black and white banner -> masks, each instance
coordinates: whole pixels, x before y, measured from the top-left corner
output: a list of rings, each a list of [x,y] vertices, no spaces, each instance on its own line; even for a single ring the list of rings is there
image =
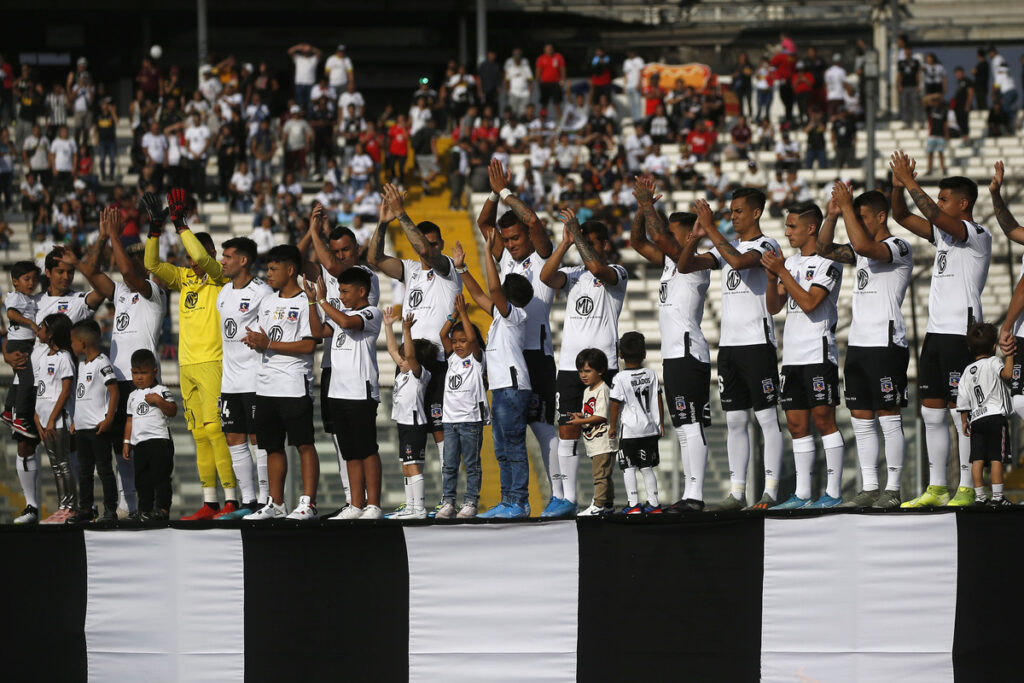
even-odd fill
[[[1015,511],[964,510],[957,513],[794,515],[782,518],[743,514],[652,520],[618,519],[500,524],[345,524],[232,528],[182,524],[142,531],[2,527],[0,579],[7,592],[0,635],[5,681],[253,681],[307,679],[366,681],[593,681],[652,680],[821,682],[1014,680],[1020,672],[1013,649],[999,645],[1014,612],[1001,598],[1002,583],[1024,559],[1017,543],[1024,517]]]

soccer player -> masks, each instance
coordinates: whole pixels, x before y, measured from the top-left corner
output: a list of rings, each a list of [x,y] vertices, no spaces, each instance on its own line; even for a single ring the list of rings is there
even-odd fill
[[[705,430],[710,424],[710,382],[711,372],[709,348],[701,329],[705,298],[710,284],[710,272],[706,270],[689,273],[680,273],[676,264],[684,244],[689,243],[697,216],[691,213],[675,212],[668,217],[667,228],[662,214],[655,209],[655,186],[652,176],[642,176],[635,181],[634,192],[639,208],[634,217],[630,240],[631,245],[648,261],[663,268],[659,290],[659,325],[661,332],[664,382],[672,422],[679,443],[686,480],[682,500],[665,508],[665,512],[699,511],[704,509],[703,486],[708,450]]]
[[[256,384],[255,416],[258,446],[268,452],[269,497],[265,506],[246,516],[245,520],[258,521],[285,517],[302,521],[317,520],[316,493],[319,477],[319,466],[314,441],[312,397],[312,362],[316,343],[310,320],[310,309],[316,303],[305,294],[296,279],[302,268],[302,256],[294,245],[278,245],[266,253],[267,282],[275,292],[264,297],[259,310],[258,327],[247,327],[243,343],[262,354]],[[299,452],[303,493],[296,507],[289,515],[284,506],[284,487],[288,464],[285,452],[285,438]],[[320,328],[319,319],[314,324]]]
[[[557,461],[552,459],[552,454],[557,455],[558,436],[555,427],[555,383],[556,373],[549,317],[555,291],[540,280],[539,274],[554,249],[545,226],[533,210],[510,190],[510,174],[502,170],[500,159],[493,159],[488,169],[492,192],[485,201],[476,223],[486,241],[491,233],[497,232],[500,238],[491,254],[497,260],[501,279],[512,273],[526,277],[533,289],[533,298],[525,308],[527,318],[523,349],[532,394],[527,417],[530,428],[538,442],[542,459],[551,483],[553,497],[562,497],[562,479],[551,477],[552,465],[556,473],[560,472]],[[498,202],[504,203],[510,209],[497,219]]]
[[[268,284],[250,274],[257,257],[257,244],[249,238],[237,237],[222,243],[221,265],[224,277],[231,281],[219,290],[216,306],[221,322],[223,365],[220,395],[221,421],[241,497],[241,507],[227,504],[215,515],[214,519],[234,519],[244,517],[266,503],[269,492],[267,453],[256,441],[255,401],[261,354],[243,343],[246,328],[257,328],[260,308],[264,299],[274,293]],[[250,440],[255,448],[256,472],[255,479],[249,445]]]
[[[309,229],[297,245],[301,253],[306,254],[312,245],[319,265],[312,273],[307,265],[304,271],[312,283],[322,276],[325,281],[327,299],[334,308],[341,309],[338,279],[341,273],[353,267],[361,268],[370,275],[369,305],[377,306],[379,302],[379,278],[370,268],[359,264],[359,244],[352,230],[341,225],[329,231],[326,243],[322,237],[327,226],[326,213],[320,203],[315,203],[309,221]],[[332,354],[328,348],[321,355],[320,400],[321,415],[324,431],[331,435],[346,496],[346,504],[351,502],[350,487],[347,468],[344,462],[332,422],[328,398],[328,392],[332,375]]]
[[[766,200],[764,193],[754,188],[740,188],[734,192],[730,207],[732,221],[738,237],[730,242],[717,230],[710,207],[702,199],[695,203],[698,216],[698,223],[683,246],[677,266],[683,274],[712,269],[722,269],[722,324],[718,361],[720,398],[726,417],[728,432],[727,446],[730,472],[731,492],[716,508],[720,510],[737,510],[746,507],[745,489],[749,453],[748,410],[753,409],[764,439],[765,492],[752,509],[766,509],[776,504],[783,445],[776,407],[778,400],[778,372],[774,326],[766,305],[767,277],[760,259],[769,250],[780,253],[780,247],[774,239],[763,234],[759,222]],[[714,246],[711,252],[695,254],[696,246],[706,234]]]
[[[219,474],[227,502],[238,508],[235,477],[227,442],[221,424],[218,402],[220,396],[223,358],[219,315],[216,304],[220,289],[229,281],[216,257],[215,244],[207,233],[193,234],[187,223],[187,200],[184,190],[175,187],[168,196],[168,208],[164,209],[157,195],[146,193],[141,201],[149,215],[150,229],[145,248],[145,268],[165,282],[169,289],[179,291],[179,348],[180,380],[186,424],[195,441],[197,464],[204,503],[195,513],[182,517],[183,522],[213,518],[221,510],[217,499],[216,482]],[[188,267],[178,267],[159,260],[159,239],[168,216],[172,220],[188,256]]]
[[[1014,345],[1020,350],[1024,350],[1024,316],[1024,269],[1022,269],[1009,304],[1006,316],[1000,332],[1000,344],[1005,351]],[[989,187],[995,215],[1002,231],[1008,239],[1019,244],[1024,244],[1024,230],[1009,210],[1001,195],[1004,172],[1003,161],[995,163],[995,171]],[[1021,376],[1021,364],[1019,358],[1016,354],[1010,383],[1013,411],[1024,418],[1024,381]]]
[[[786,414],[787,426],[792,438],[797,480],[795,493],[788,500],[772,509],[829,508],[840,505],[844,449],[844,442],[835,420],[835,407],[839,402],[838,354],[834,332],[838,321],[837,305],[842,279],[841,267],[817,254],[817,235],[824,221],[820,209],[812,203],[791,206],[786,221],[786,238],[798,253],[784,260],[772,250],[762,255],[762,263],[769,276],[767,295],[768,311],[774,315],[786,307],[787,311],[784,331],[782,369],[780,376],[780,402]],[[816,450],[811,428],[811,421],[820,434],[826,458],[827,478],[826,493],[816,501],[811,501],[811,488]],[[829,220],[834,223],[837,216],[830,211]]]
[[[444,245],[440,228],[429,220],[415,224],[405,211],[404,196],[394,185],[386,184],[383,189],[378,225],[369,244],[367,257],[370,264],[404,285],[405,290],[402,306],[402,314],[414,314],[415,324],[412,331],[414,338],[436,342],[449,314],[453,310],[455,298],[462,290],[461,278],[450,257],[443,253]],[[443,425],[443,399],[447,365],[440,349],[434,362],[426,366],[432,377],[427,389],[425,411],[430,420],[439,455],[443,457],[444,430]],[[402,260],[384,253],[386,225],[397,218],[407,238],[421,259],[417,260]]]
[[[584,387],[576,367],[576,357],[585,348],[596,348],[604,352],[610,364],[605,378],[611,380],[618,369],[618,322],[626,292],[628,273],[621,265],[607,263],[612,248],[607,226],[600,221],[590,220],[580,225],[573,209],[564,209],[558,219],[564,222],[562,240],[542,268],[539,279],[547,286],[566,293],[566,314],[563,327],[557,379],[556,407],[559,423],[558,470],[553,459],[550,466],[552,481],[561,478],[563,498],[553,497],[541,516],[554,517],[576,516],[577,506],[576,486],[578,469],[577,442],[580,436],[580,426],[569,423],[573,414],[582,412]],[[576,266],[561,266],[568,249],[575,245],[584,264]]]
[[[122,459],[133,459],[137,474],[139,513],[139,520],[144,522],[168,520],[172,501],[173,446],[167,420],[177,415],[177,406],[169,389],[158,382],[157,375],[159,365],[154,354],[146,348],[139,348],[132,355],[132,375],[135,388],[129,396],[128,405],[128,415],[123,434]]]
[[[912,272],[913,257],[910,245],[902,239],[892,236],[888,229],[889,202],[880,191],[865,192],[854,199],[845,183],[837,182],[833,190],[833,201],[829,206],[829,218],[823,222],[817,241],[817,253],[832,262],[853,265],[857,274],[852,299],[852,315],[844,369],[845,402],[850,412],[862,477],[861,491],[841,507],[874,507],[893,510],[901,505],[900,488],[905,446],[900,408],[907,406],[907,369],[909,361],[908,343],[901,308]],[[886,489],[880,493],[877,473],[879,445],[877,431],[880,425],[883,436],[887,469]],[[838,210],[842,214],[850,244],[835,244],[833,240]]]
[[[935,244],[936,248],[930,285],[928,325],[919,360],[919,387],[929,464],[929,486],[921,496],[905,503],[903,507],[966,506],[975,501],[970,461],[970,441],[956,412],[957,387],[964,368],[973,360],[966,346],[966,333],[970,324],[983,321],[981,294],[987,278],[991,256],[992,236],[988,230],[974,221],[973,212],[978,192],[977,184],[968,178],[957,176],[944,178],[939,184],[938,202],[934,201],[922,190],[915,177],[915,161],[898,150],[891,157],[890,165],[893,175],[892,211],[894,219],[907,230]],[[960,464],[960,479],[956,494],[950,499],[947,486],[947,463],[950,447],[947,411],[957,429]],[[905,199],[905,188],[924,217],[911,215]]]

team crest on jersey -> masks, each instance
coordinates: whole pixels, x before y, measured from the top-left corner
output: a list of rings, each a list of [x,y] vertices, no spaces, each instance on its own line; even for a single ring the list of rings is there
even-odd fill
[[[69,303],[64,301],[60,301],[62,302],[58,302],[57,309],[57,313],[67,313],[69,309]]]
[[[593,286],[599,288],[603,286],[603,285],[602,281],[597,278],[594,278],[593,282]]]
[[[812,380],[812,391],[817,392],[824,392],[826,387],[823,377],[813,377]]]
[[[139,300],[139,295],[140,294],[136,293],[132,296],[131,304],[137,304]]]
[[[525,270],[529,269],[531,264],[531,261],[529,257],[528,257],[521,263],[521,267]]]
[[[883,393],[888,394],[894,392],[894,385],[890,377],[883,377],[880,381],[880,388]]]
[[[812,280],[814,276],[815,272],[815,266],[810,266],[805,273],[804,279],[808,281]]]
[[[48,365],[47,368],[47,374],[51,376],[55,375],[55,366],[53,365]]]
[[[1021,376],[1021,365],[1014,365],[1012,372],[1012,380],[1019,380]],[[976,368],[972,368],[972,373],[975,372]]]
[[[287,318],[288,322],[297,322],[299,313],[297,309],[291,309],[288,311]]]
[[[675,410],[678,412],[684,412],[686,409],[686,402],[684,397],[678,396],[675,399]]]
[[[239,312],[244,313],[248,313],[250,306],[250,300],[246,299],[239,302]]]
[[[93,378],[93,374],[91,372],[86,374],[85,379],[87,382],[91,382]]]
[[[426,276],[426,280],[429,282],[433,280],[434,278],[434,272],[435,271],[431,270],[427,272]]]
[[[949,386],[953,388],[957,388],[961,377],[961,373],[957,372],[950,372],[949,377]]]
[[[442,419],[442,408],[436,404],[431,406],[431,415],[432,419]]]
[[[767,378],[762,380],[762,387],[764,394],[769,395],[773,393],[775,389],[773,380],[771,378]]]
[[[462,365],[463,368],[467,368],[471,367],[471,361],[468,357],[467,359],[463,360]]]

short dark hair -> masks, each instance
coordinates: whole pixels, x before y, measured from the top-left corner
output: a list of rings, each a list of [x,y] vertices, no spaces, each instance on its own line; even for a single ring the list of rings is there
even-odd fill
[[[102,337],[100,326],[93,318],[87,318],[76,323],[72,326],[71,331],[72,336],[81,339],[91,346],[98,346]]]
[[[42,323],[47,329],[50,334],[51,339],[50,343],[55,345],[61,349],[71,351],[70,335],[72,326],[70,318],[65,313],[53,313],[48,315],[43,319]]]
[[[811,201],[805,201],[791,206],[787,211],[791,214],[796,214],[800,218],[810,218],[816,225],[820,227],[823,221],[823,214],[818,205]]]
[[[196,238],[205,249],[209,251],[215,249],[215,244],[212,238],[209,233],[205,232],[197,232],[193,234]]]
[[[500,231],[517,225],[522,225],[521,221],[518,218],[513,211],[507,211],[497,220],[497,226]]]
[[[32,272],[36,273],[37,275],[41,274],[37,265],[31,261],[18,261],[11,266],[11,271],[12,277],[16,279]]]
[[[258,248],[256,243],[252,239],[245,237],[234,237],[222,243],[222,250],[233,249],[238,253],[247,258],[250,266],[254,264],[258,256]]]
[[[866,207],[873,213],[885,212],[888,217],[891,206],[883,193],[877,190],[870,190],[859,195],[854,199],[853,206],[855,211],[859,211],[861,207]]]
[[[339,285],[353,285],[359,287],[363,287],[368,293],[371,288],[371,277],[370,273],[360,267],[350,267],[340,273],[337,278]]]
[[[44,269],[48,271],[51,270],[61,264],[60,259],[64,251],[64,247],[58,246],[52,249],[46,256],[44,262]]]
[[[417,362],[422,366],[432,363],[437,358],[438,350],[437,345],[430,341],[425,339],[413,339],[414,351]]]
[[[948,189],[962,196],[968,200],[969,209],[973,207],[978,197],[978,188],[977,183],[969,178],[961,176],[952,176],[940,180],[939,185],[940,190]]]
[[[603,377],[608,370],[608,360],[606,354],[599,349],[593,348],[588,348],[579,352],[576,358],[576,366],[577,370],[582,370],[585,364],[600,373]]]
[[[609,241],[609,232],[606,224],[601,221],[592,219],[584,222],[581,226],[581,231],[584,236],[592,234],[596,235],[603,241]]]
[[[434,233],[441,237],[441,230],[438,225],[430,221],[423,221],[417,224],[418,229],[425,235]]]
[[[519,274],[513,273],[507,274],[503,283],[503,289],[509,301],[515,306],[519,308],[525,308],[533,298],[534,292],[532,285],[527,278]]]
[[[644,335],[636,331],[625,332],[619,342],[619,348],[621,356],[626,362],[637,363],[642,362],[646,355],[646,341]]]
[[[766,194],[757,188],[747,187],[737,189],[733,193],[733,199],[737,199],[741,198],[746,200],[746,202],[751,209],[756,209],[763,210],[766,202]]]
[[[359,243],[353,231],[349,228],[345,226],[337,226],[328,234],[329,241],[335,241],[347,236],[351,238],[354,242]]]
[[[971,354],[975,356],[986,355],[991,354],[998,340],[998,332],[995,326],[990,323],[976,322],[969,326],[966,339],[967,347]]]
[[[668,216],[668,223],[679,223],[687,227],[693,227],[697,220],[697,216],[695,213],[687,212],[674,212]]]
[[[157,361],[152,351],[144,348],[134,351],[131,357],[131,367],[142,369],[151,368],[155,369],[157,366]]]
[[[267,253],[265,259],[266,263],[279,263],[290,264],[294,266],[296,273],[300,272],[302,265],[302,258],[301,254],[296,246],[289,244],[283,244],[271,248]]]

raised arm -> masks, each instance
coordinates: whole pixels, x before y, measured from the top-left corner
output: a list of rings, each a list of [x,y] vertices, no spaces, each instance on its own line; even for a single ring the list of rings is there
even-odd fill
[[[144,275],[140,275],[136,267],[134,259],[127,253],[121,240],[124,224],[123,217],[118,209],[112,207],[104,209],[100,222],[101,241],[104,235],[110,238],[112,249],[114,264],[121,274],[124,282],[131,290],[141,293],[148,301],[153,295],[151,283]]]
[[[102,220],[98,238],[87,250],[82,260],[78,259],[70,249],[64,248],[60,258],[61,262],[79,271],[89,282],[99,296],[103,298],[109,298],[113,296],[115,286],[113,281],[104,273],[98,269],[97,261],[108,236],[104,230]],[[90,308],[95,308],[100,303],[101,299],[94,306],[90,303]],[[104,209],[105,214],[111,209]],[[112,210],[119,213],[117,209]]]
[[[923,190],[917,182],[914,171],[916,164],[910,157],[901,151],[895,151],[891,157],[890,166],[893,176],[893,191],[892,198],[893,216],[903,227],[920,236],[932,240],[931,225],[935,225],[938,229],[963,242],[967,237],[966,228],[962,221],[942,211],[937,205]],[[905,188],[925,218],[913,216],[907,206],[902,192]]]
[[[599,258],[592,244],[582,232],[579,222],[573,209],[567,208],[560,213],[559,218],[566,225],[581,256],[584,266],[597,278],[603,283],[610,286],[618,285],[619,275],[616,270]]]
[[[387,202],[382,200],[379,207],[379,221],[370,241],[367,252],[367,258],[369,263],[393,279],[400,281],[403,277],[403,265],[401,260],[393,256],[385,254],[386,225],[397,216]]]
[[[485,258],[485,275],[492,306],[503,317],[508,315],[510,311],[510,305],[505,294],[495,261],[491,258]],[[496,237],[493,232],[491,240],[497,240],[497,235]],[[489,243],[489,248],[493,249],[493,245]],[[493,309],[488,308],[488,313]]]
[[[567,225],[563,225],[563,234],[561,242],[556,246],[550,257],[546,261],[540,273],[540,278],[542,282],[553,289],[560,290],[567,284],[567,276],[559,270],[565,255],[570,247],[573,245],[573,240]]]
[[[698,211],[698,219],[693,228],[689,233],[681,246],[680,252],[677,261],[677,270],[682,273],[690,273],[705,270],[719,269],[719,264],[716,258],[710,253],[697,254],[696,249],[702,239],[707,236],[703,220]]]
[[[415,319],[413,313],[407,313],[403,319],[403,349],[409,369],[415,377],[420,378],[422,375],[422,369],[416,356],[415,340],[413,336],[412,329],[415,323]]]
[[[649,219],[649,213],[654,214],[654,219],[660,223],[660,218],[653,206],[654,198],[652,190],[646,183],[641,184],[641,177],[635,179],[633,194],[638,203],[638,208],[633,218],[630,235],[630,244],[641,256],[654,265],[663,265],[665,257],[661,250],[650,241],[647,234],[647,223]],[[649,204],[650,212],[646,211]],[[655,229],[652,224],[652,233]]]
[[[397,366],[402,360],[398,343],[393,327],[394,323],[399,319],[395,314],[395,310],[393,306],[387,306],[382,311],[382,320],[386,338],[386,342],[389,354]]]
[[[847,244],[834,244],[835,229],[838,221],[838,217],[843,213],[834,195],[829,200],[827,214],[819,229],[816,244],[816,253],[821,256],[840,263],[853,265],[856,261],[856,255],[852,247]]]
[[[192,232],[186,222],[187,214],[187,196],[183,188],[173,188],[167,196],[168,206],[168,215],[174,224],[183,245],[187,253],[201,270],[207,274],[212,280],[220,281],[224,279],[222,266],[206,249]]]
[[[693,203],[698,216],[713,245],[717,248],[721,258],[735,270],[742,270],[761,266],[761,254],[754,250],[743,253],[739,252],[718,230],[712,215],[710,207],[704,199],[699,199]]]
[[[477,226],[486,241],[492,232],[497,232],[496,224],[497,220],[497,208],[500,198],[496,200],[492,199],[490,195],[485,200],[477,219]],[[488,168],[489,174],[493,179],[496,164],[500,170],[500,162],[497,158],[493,158]],[[494,258],[500,258],[504,245],[503,241],[499,241],[498,253],[491,252]],[[494,183],[492,179],[492,194],[499,194],[494,188]],[[502,171],[502,175],[508,175]]]
[[[311,308],[317,304],[321,299],[325,299],[326,293],[326,287],[321,277],[318,274],[315,279],[303,277],[303,289],[306,295],[309,307]],[[326,339],[333,336],[333,329],[323,321],[319,315],[311,312],[309,316],[310,331],[311,335],[314,339]],[[329,349],[324,352],[329,353]]]
[[[1005,236],[1012,241],[1024,245],[1024,229],[1013,216],[1006,205],[1001,195],[1001,188],[1004,176],[1004,163],[998,160],[995,164],[995,171],[989,189],[996,218]]]
[[[472,323],[468,313],[468,309],[464,297],[461,293],[456,296],[454,304],[456,313],[457,313],[462,324],[468,341],[476,343],[477,349],[473,355],[476,360],[482,360],[483,355],[483,340],[477,336],[476,329]]]
[[[448,275],[451,264],[447,258],[425,238],[422,232],[405,211],[403,194],[393,184],[386,184],[383,189],[383,202],[388,204],[392,212],[396,212],[400,224],[406,236],[414,250],[424,262],[428,263],[433,269],[444,275]]]
[[[1005,346],[1014,342],[1013,330],[1018,320],[1024,312],[1024,279],[1020,279],[1017,283],[1008,306],[1007,312],[1000,333],[1000,343]]]
[[[877,261],[891,262],[893,256],[888,245],[878,241],[868,234],[854,208],[852,195],[846,184],[840,181],[833,186],[833,196],[836,202],[841,209],[847,234],[850,239],[852,248],[855,253]]]
[[[323,233],[323,228],[326,224],[326,215],[320,203],[316,202],[313,207],[309,222],[309,228],[299,244],[300,252],[304,253],[311,242],[319,263],[332,275],[336,277],[340,275],[342,271],[341,264],[322,237]]]
[[[493,158],[488,169],[491,188],[511,210],[521,224],[526,227],[535,250],[541,257],[548,258],[552,252],[553,248],[551,241],[547,234],[544,224],[534,211],[509,189],[510,181],[510,174],[502,169],[500,161]]]

